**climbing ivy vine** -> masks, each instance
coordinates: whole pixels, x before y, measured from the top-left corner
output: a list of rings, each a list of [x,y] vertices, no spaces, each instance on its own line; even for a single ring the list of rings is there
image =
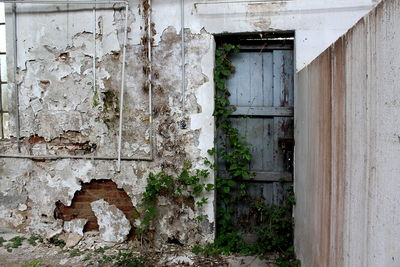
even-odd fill
[[[240,51],[239,46],[230,44],[226,44],[221,48],[216,50],[214,78],[216,91],[214,117],[215,115],[218,130],[226,136],[225,145],[216,149],[209,150],[209,154],[219,156],[225,163],[227,171],[232,179],[222,179],[217,177],[216,181],[217,195],[219,204],[217,212],[219,239],[216,241],[222,246],[232,246],[228,243],[235,242],[235,238],[231,234],[227,236],[227,232],[235,234],[233,230],[233,204],[246,194],[246,188],[244,183],[239,183],[234,179],[249,179],[252,175],[249,168],[252,156],[250,152],[250,145],[246,143],[244,138],[240,136],[239,131],[233,127],[229,118],[234,111],[234,107],[230,104],[229,99],[230,93],[226,85],[226,79],[236,71],[230,60],[231,55]],[[236,190],[239,186],[239,194],[231,194]]]
[[[214,243],[203,247],[195,246],[193,252],[214,255],[220,253],[235,253],[264,255],[268,252],[277,252],[279,256],[276,261],[278,266],[298,266],[299,262],[294,259],[293,244],[293,221],[291,213],[294,202],[294,196],[292,188],[289,189],[285,200],[280,206],[272,204],[268,205],[261,201],[250,203],[250,207],[260,214],[260,226],[256,230],[259,242],[255,244],[248,244],[243,241],[243,236],[234,229],[234,205],[239,201],[248,200],[246,186],[241,180],[250,179],[254,176],[249,169],[252,158],[250,151],[251,145],[239,133],[238,129],[234,128],[229,119],[235,109],[229,102],[230,94],[225,82],[236,70],[230,60],[231,56],[240,51],[239,45],[225,44],[216,50],[214,77],[216,91],[214,116],[216,117],[217,128],[226,138],[224,146],[209,150],[209,154],[217,156],[225,162],[225,166],[230,179],[216,178],[217,200],[217,237]]]
[[[151,227],[158,213],[158,197],[163,196],[169,198],[172,200],[186,202],[190,205],[193,203],[192,208],[202,209],[204,205],[208,202],[208,198],[204,197],[200,197],[205,193],[211,191],[215,188],[213,184],[206,183],[210,173],[208,169],[192,169],[192,165],[189,161],[185,161],[180,174],[176,177],[169,175],[163,170],[156,174],[150,173],[147,180],[147,185],[140,204],[138,205],[143,212],[140,215],[140,226],[137,230],[137,233],[142,235],[146,234]],[[196,219],[201,220],[201,216]],[[195,202],[194,199],[200,199]]]

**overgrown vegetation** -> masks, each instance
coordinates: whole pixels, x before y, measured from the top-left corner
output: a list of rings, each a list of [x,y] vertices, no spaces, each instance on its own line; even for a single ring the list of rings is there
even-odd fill
[[[101,266],[120,266],[137,267],[150,266],[146,264],[146,257],[135,256],[132,252],[125,252],[119,251],[118,254],[114,255],[103,255],[102,259],[99,260],[98,263]]]
[[[230,44],[226,44],[221,48],[216,50],[214,77],[216,91],[215,100],[215,108],[214,115],[216,118],[217,127],[218,131],[223,133],[226,137],[224,146],[209,151],[210,155],[218,156],[225,161],[225,165],[231,179],[224,179],[217,177],[216,182],[218,205],[217,214],[218,230],[219,234],[216,243],[225,250],[232,251],[236,251],[235,247],[241,238],[234,230],[233,217],[233,204],[246,195],[246,187],[244,183],[239,183],[234,179],[248,179],[252,177],[249,167],[252,157],[250,150],[251,147],[239,133],[238,129],[233,127],[229,118],[234,111],[234,107],[230,105],[229,97],[230,93],[226,85],[226,79],[236,71],[230,60],[231,55],[239,52],[239,46]],[[236,188],[240,188],[238,194],[232,194],[233,191],[237,192]]]
[[[77,248],[71,249],[69,251],[69,258],[78,257],[82,256],[82,261],[87,263],[87,266],[109,266],[140,267],[153,266],[149,257],[141,253],[135,255],[132,251],[124,250],[110,251],[107,256],[106,253],[110,248],[108,247],[101,247],[92,251],[86,250],[81,250]],[[0,247],[4,245],[8,252],[12,252],[12,249],[19,248],[25,240],[30,246],[36,246],[38,242],[43,243],[44,241],[42,237],[38,235],[33,235],[28,238],[20,236],[16,236],[6,241],[3,237],[0,237]],[[24,263],[22,266],[27,267],[33,267],[48,266],[49,264],[40,259],[34,259]],[[65,242],[57,237],[50,238],[49,243],[55,246],[64,247]]]
[[[12,250],[20,247],[23,243],[26,240],[30,245],[35,246],[37,245],[37,242],[43,243],[43,239],[41,236],[33,234],[28,238],[27,238],[20,236],[16,236],[8,240],[7,240],[2,237],[0,237],[0,247],[4,246],[7,250],[8,252],[12,252]]]
[[[39,267],[43,266],[43,262],[42,260],[34,259],[36,260],[32,260],[28,262],[23,265],[25,267]]]
[[[179,202],[185,203],[193,209],[200,209],[207,203],[208,199],[204,197],[195,202],[195,199],[199,199],[205,192],[209,192],[214,189],[213,184],[208,184],[206,183],[209,176],[209,170],[203,169],[199,169],[191,170],[192,166],[190,162],[186,160],[180,174],[176,177],[169,175],[164,171],[162,171],[156,174],[150,173],[147,181],[147,185],[141,202],[139,206],[143,211],[141,215],[141,222],[140,226],[137,230],[138,234],[143,234],[147,233],[149,229],[153,227],[153,223],[158,213],[157,211],[158,197],[161,196],[167,197]],[[201,216],[197,219],[201,220]]]
[[[8,252],[11,252],[13,248],[17,248],[21,246],[23,241],[27,239],[24,237],[17,236],[15,237],[14,237],[9,240],[8,239],[8,244],[6,246]]]
[[[96,88],[94,88],[93,93],[93,106],[96,107],[100,105],[99,98],[99,94]]]
[[[48,241],[55,246],[57,246],[61,248],[63,248],[66,244],[64,240],[58,238],[57,234],[56,236],[53,237]]]
[[[76,249],[71,250],[70,257],[75,257],[80,255],[85,254],[84,258],[81,261],[86,262],[88,266],[115,266],[134,267],[138,267],[153,266],[147,263],[148,261],[147,256],[137,255],[129,251],[125,250],[118,250],[116,254],[116,252],[112,252],[107,255],[104,253],[111,248],[108,247],[102,247],[96,249],[93,251],[87,253],[80,251]]]
[[[216,91],[215,102],[215,115],[217,119],[217,127],[226,137],[224,146],[208,151],[212,155],[217,156],[225,162],[226,171],[228,172],[230,179],[216,177],[217,201],[217,237],[214,243],[203,247],[195,246],[192,252],[213,256],[222,253],[226,254],[233,253],[265,255],[269,252],[279,253],[279,257],[276,261],[278,266],[299,266],[299,262],[294,259],[293,246],[293,221],[291,213],[294,202],[293,190],[290,188],[287,196],[282,205],[266,204],[260,200],[251,204],[252,208],[257,210],[260,219],[259,226],[256,230],[258,242],[254,244],[248,244],[244,242],[242,234],[236,231],[234,225],[234,204],[242,200],[247,196],[246,185],[240,180],[251,179],[253,175],[249,168],[252,157],[250,150],[251,145],[240,135],[238,130],[233,127],[229,119],[234,110],[229,101],[230,94],[225,82],[235,70],[229,58],[240,51],[239,45],[225,44],[216,51],[214,78]]]
[[[37,244],[37,242],[43,243],[43,238],[41,236],[37,235],[31,235],[29,239],[28,238],[28,243],[33,246],[36,246]]]
[[[76,257],[81,255],[81,251],[78,249],[72,249],[69,253],[69,257]]]

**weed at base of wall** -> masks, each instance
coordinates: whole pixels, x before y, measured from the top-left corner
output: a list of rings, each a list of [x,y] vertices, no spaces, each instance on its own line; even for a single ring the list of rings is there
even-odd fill
[[[156,174],[150,173],[147,179],[147,185],[141,201],[139,205],[141,212],[139,215],[140,223],[140,227],[138,227],[137,232],[139,235],[149,237],[150,232],[154,227],[154,222],[158,214],[158,197],[163,196],[169,199],[173,202],[186,203],[193,210],[197,210],[201,211],[204,206],[208,201],[204,194],[214,190],[214,185],[206,183],[210,174],[209,170],[205,169],[192,169],[192,165],[189,161],[185,161],[184,165],[179,175],[175,177],[168,175],[164,170]],[[196,218],[201,222],[202,218],[201,216]],[[196,202],[195,199],[201,199]]]

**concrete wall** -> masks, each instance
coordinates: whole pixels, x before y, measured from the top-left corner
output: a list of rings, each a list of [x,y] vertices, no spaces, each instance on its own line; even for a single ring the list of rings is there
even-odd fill
[[[296,96],[296,115],[295,189],[297,202],[295,210],[295,242],[296,252],[304,266],[399,266],[400,247],[398,243],[400,232],[398,226],[400,222],[399,204],[400,172],[399,164],[400,152],[399,124],[400,112],[400,90],[397,78],[400,74],[399,46],[400,36],[400,3],[394,0],[387,0],[362,19],[350,30],[302,71],[298,74],[298,90]]]

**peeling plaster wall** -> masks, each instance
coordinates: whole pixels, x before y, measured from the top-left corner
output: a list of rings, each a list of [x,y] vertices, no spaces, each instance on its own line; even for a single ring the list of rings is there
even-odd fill
[[[117,156],[117,148],[124,14],[120,9],[105,8],[97,10],[96,41],[96,90],[93,90],[92,64],[94,53],[92,9],[73,6],[67,12],[64,6],[25,6],[20,8],[17,16],[18,38],[17,49],[18,61],[17,82],[19,86],[21,150],[23,155],[60,155]],[[61,230],[63,222],[54,218],[55,203],[59,201],[66,206],[70,205],[75,193],[81,189],[81,184],[96,179],[110,179],[127,192],[136,208],[142,196],[149,172],[157,173],[162,169],[173,175],[179,173],[185,160],[192,161],[194,168],[206,168],[203,164],[203,158],[208,156],[206,151],[213,147],[214,132],[213,105],[213,71],[214,43],[212,35],[204,31],[197,34],[186,31],[186,82],[185,103],[181,103],[181,63],[180,36],[174,27],[166,27],[160,34],[159,40],[153,45],[152,58],[153,81],[154,161],[122,161],[121,172],[117,171],[117,161],[68,159],[56,160],[0,159],[0,230],[14,229],[35,232],[49,236]],[[143,18],[137,14],[136,5],[132,5],[128,19],[128,37],[126,60],[126,89],[124,94],[122,144],[122,156],[148,156],[150,152],[150,133],[148,91],[144,86],[146,79],[143,72],[146,62],[141,44],[135,41],[144,34]],[[175,205],[168,199],[161,198],[159,220],[156,224],[156,241],[161,242],[176,238],[184,244],[212,241],[214,237],[214,192],[206,194],[210,202],[200,211],[185,204]],[[2,141],[0,149],[1,154],[17,154],[16,137],[16,116],[14,111],[11,116],[12,139]],[[205,215],[205,220],[199,223],[197,219],[198,215]],[[26,204],[26,210],[19,210],[19,204]],[[208,183],[214,183],[212,171]],[[179,126],[183,120],[187,127]],[[14,48],[10,44],[9,53]],[[139,32],[132,36],[134,30]]]
[[[400,170],[399,166],[400,150],[400,91],[398,79],[400,72],[399,48],[400,36],[400,2],[395,0],[386,0],[381,3],[306,68],[299,73],[299,89],[296,100],[296,142],[295,191],[296,195],[295,218],[295,246],[297,255],[305,266],[399,266],[400,213],[399,208]]]

